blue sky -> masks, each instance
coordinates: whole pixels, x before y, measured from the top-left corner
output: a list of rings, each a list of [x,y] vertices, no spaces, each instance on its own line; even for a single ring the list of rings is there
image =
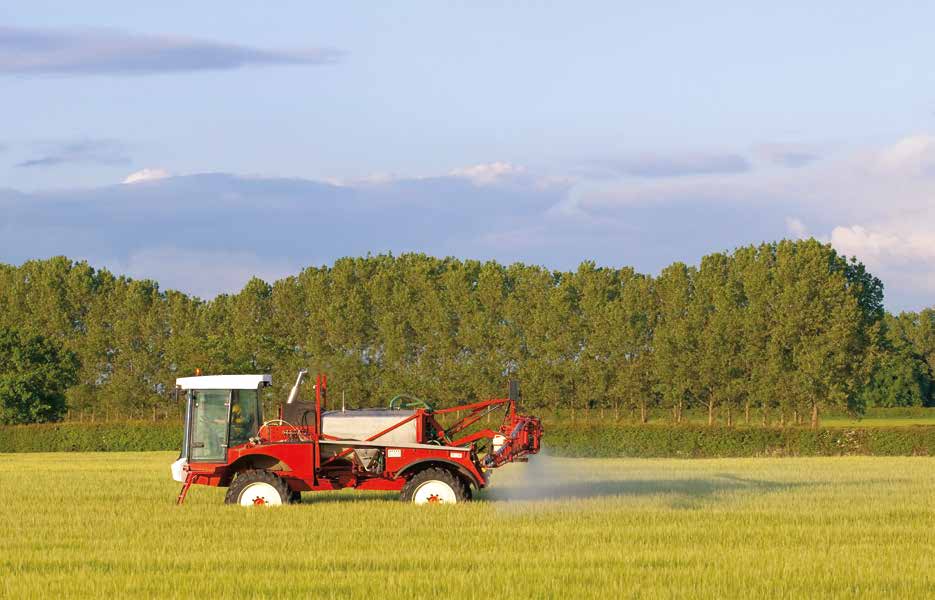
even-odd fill
[[[33,2],[0,8],[0,209],[0,262],[64,253],[203,295],[235,290],[253,273],[269,279],[351,253],[413,250],[569,268],[586,259],[653,272],[673,260],[696,262],[703,253],[784,237],[814,235],[863,260],[884,280],[891,309],[935,305],[935,43],[931,31],[935,8],[919,3],[691,3],[336,3],[321,6],[306,2],[149,4]],[[264,223],[294,236],[315,226],[314,218],[343,224],[344,229],[301,242],[275,243],[282,236],[255,232]],[[164,229],[143,236],[137,227],[154,222]]]

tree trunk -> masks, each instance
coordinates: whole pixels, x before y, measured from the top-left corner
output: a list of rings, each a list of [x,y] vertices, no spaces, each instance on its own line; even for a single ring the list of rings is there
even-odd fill
[[[728,428],[733,426],[732,413],[732,407],[728,403],[727,410],[727,424]]]
[[[646,404],[645,400],[640,402],[640,423],[644,425],[647,421],[647,414]]]
[[[768,426],[769,422],[768,412],[768,408],[764,406],[762,410],[762,422],[763,426]]]
[[[708,426],[713,426],[714,422],[714,401],[709,400],[707,404],[708,412]]]
[[[781,409],[780,414],[780,427],[784,429],[786,424],[785,419],[785,411]]]
[[[744,407],[745,415],[745,425],[749,425],[750,423],[750,404],[749,400],[745,402],[745,409]]]
[[[812,407],[811,426],[813,429],[817,429],[819,425],[819,408],[817,403],[814,403]]]
[[[793,410],[793,423],[794,425],[798,425],[800,421],[799,420],[799,412],[797,408]]]

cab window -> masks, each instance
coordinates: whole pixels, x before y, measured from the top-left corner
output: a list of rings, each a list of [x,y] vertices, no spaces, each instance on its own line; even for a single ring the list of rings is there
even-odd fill
[[[230,440],[229,445],[232,447],[246,443],[250,437],[256,435],[258,427],[258,390],[234,390],[233,395],[233,401],[231,409],[230,434]]]

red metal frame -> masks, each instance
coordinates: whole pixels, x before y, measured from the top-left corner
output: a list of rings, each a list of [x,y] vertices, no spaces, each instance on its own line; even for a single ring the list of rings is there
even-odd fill
[[[321,461],[321,443],[337,439],[321,433],[322,411],[327,399],[327,377],[318,374],[315,386],[315,424],[306,426],[264,424],[253,439],[244,444],[228,449],[226,463],[186,463],[187,479],[176,501],[182,505],[191,485],[228,486],[238,471],[249,468],[269,468],[284,480],[293,491],[315,491],[336,490],[351,487],[364,490],[400,491],[408,477],[422,466],[439,466],[451,469],[479,490],[487,485],[485,471],[512,461],[522,461],[539,451],[542,429],[540,420],[532,416],[517,415],[515,398],[499,398],[434,411],[420,408],[393,425],[361,441],[382,450],[383,463],[381,472],[366,471],[357,461],[345,459],[354,451],[353,440],[337,454]],[[373,445],[380,437],[415,419],[418,444]],[[501,405],[508,408],[498,430],[487,428],[456,439],[452,439]],[[469,413],[445,429],[434,416],[458,412]],[[476,441],[493,439],[502,435],[498,449],[491,443],[482,461],[479,457]],[[425,439],[427,431],[434,431],[438,437]]]

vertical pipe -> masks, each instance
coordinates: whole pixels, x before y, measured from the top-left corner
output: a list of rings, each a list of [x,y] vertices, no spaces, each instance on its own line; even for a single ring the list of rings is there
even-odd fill
[[[314,437],[315,450],[315,462],[316,472],[320,465],[320,448],[319,441],[321,438],[322,423],[321,408],[321,376],[320,374],[316,376],[315,395],[315,417],[316,421]]]

